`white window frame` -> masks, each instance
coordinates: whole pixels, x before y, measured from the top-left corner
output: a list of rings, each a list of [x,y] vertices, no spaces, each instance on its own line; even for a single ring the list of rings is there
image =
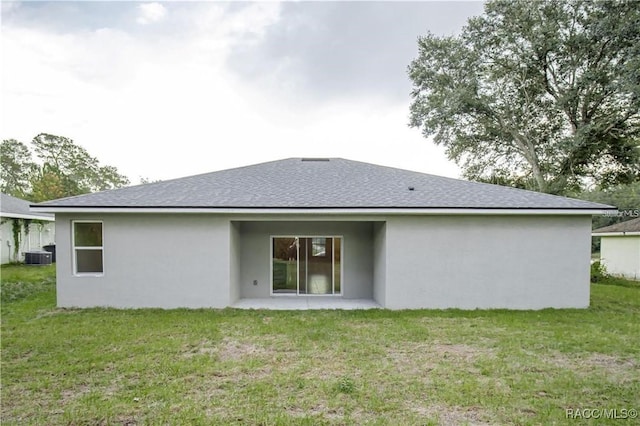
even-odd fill
[[[269,261],[270,268],[269,269],[270,279],[269,277],[270,293],[270,297],[343,297],[344,293],[344,276],[343,272],[344,264],[344,235],[328,234],[315,235],[303,234],[271,234],[269,240],[270,244],[269,253],[270,258]],[[298,269],[298,285],[296,289],[296,293],[275,293],[273,290],[273,243],[275,238],[332,238],[332,252],[335,253],[335,239],[340,237],[340,253],[341,255],[339,271],[340,275],[340,293],[324,294],[299,294],[299,276],[300,272]],[[335,257],[332,253],[332,272],[335,273]],[[334,277],[332,274],[332,289],[335,289]],[[299,246],[297,248],[298,252],[297,256],[299,260]]]
[[[104,238],[104,222],[101,220],[72,220],[71,225],[72,260],[73,274],[74,276],[91,277],[100,277],[104,276],[105,265],[104,262],[104,247],[105,243]],[[97,223],[101,224],[102,242],[102,246],[76,246],[75,241],[75,223]],[[102,272],[77,272],[77,250],[100,250],[102,255]]]

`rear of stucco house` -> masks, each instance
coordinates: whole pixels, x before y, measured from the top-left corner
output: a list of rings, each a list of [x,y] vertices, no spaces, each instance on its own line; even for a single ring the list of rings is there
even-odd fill
[[[52,201],[32,206],[35,211],[55,212],[58,262],[57,293],[60,307],[109,306],[123,308],[152,307],[226,308],[246,299],[308,298],[322,296],[336,299],[370,300],[387,309],[426,308],[493,308],[526,309],[588,307],[591,216],[612,207],[604,205],[494,185],[464,181],[341,159],[307,159],[293,158],[184,178]]]
[[[23,262],[27,252],[42,252],[45,246],[51,246],[55,240],[54,227],[54,216],[46,213],[34,213],[30,211],[30,205],[29,201],[14,197],[0,192],[0,264]]]

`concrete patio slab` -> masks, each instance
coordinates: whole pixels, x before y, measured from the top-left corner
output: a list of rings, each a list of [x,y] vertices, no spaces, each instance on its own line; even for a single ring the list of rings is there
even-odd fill
[[[303,296],[281,296],[277,297],[248,299],[241,299],[232,305],[233,308],[244,309],[288,310],[307,310],[330,309],[354,310],[359,309],[379,309],[382,307],[372,299],[344,299],[336,297],[311,296],[307,297]]]

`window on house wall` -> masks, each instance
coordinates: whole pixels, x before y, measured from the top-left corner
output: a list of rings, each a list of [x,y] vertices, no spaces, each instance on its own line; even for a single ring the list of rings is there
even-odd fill
[[[94,275],[103,273],[103,226],[102,222],[88,221],[73,221],[73,228],[74,274],[87,274]]]

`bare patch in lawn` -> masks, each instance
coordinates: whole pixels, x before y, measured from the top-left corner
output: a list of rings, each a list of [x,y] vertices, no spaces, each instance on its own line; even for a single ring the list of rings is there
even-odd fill
[[[621,359],[617,357],[598,353],[594,353],[589,356],[586,360],[587,365],[603,368],[613,372],[620,371],[625,371],[629,369],[634,370],[639,366],[633,359]]]
[[[229,338],[225,338],[219,342],[213,342],[209,340],[203,340],[196,345],[188,348],[183,354],[184,357],[190,358],[194,356],[202,355],[217,356],[220,361],[240,361],[247,358],[264,357],[268,355],[272,355],[272,351],[253,343],[240,341]]]
[[[55,307],[57,308],[53,308],[44,310],[39,310],[35,318],[36,319],[44,318],[52,316],[61,315],[72,314],[76,314],[82,312],[82,309],[70,308],[61,308]]]
[[[487,417],[485,412],[479,407],[474,406],[468,407],[455,407],[442,405],[416,406],[407,404],[407,408],[420,416],[430,419],[438,419],[438,424],[445,425],[457,424],[480,425],[484,425],[491,424],[482,419]]]
[[[298,418],[319,417],[325,420],[342,420],[344,417],[344,408],[332,409],[328,408],[323,402],[307,409],[304,409],[300,407],[286,407],[285,410],[287,414],[294,418]]]
[[[208,340],[203,340],[196,345],[190,345],[186,348],[184,353],[182,355],[187,358],[190,358],[199,355],[211,355],[216,354],[216,348],[214,343]]]
[[[458,364],[466,364],[470,365],[477,359],[481,357],[493,357],[494,353],[492,349],[461,344],[441,344],[437,343],[429,344],[414,344],[406,342],[401,347],[397,347],[388,348],[387,355],[396,365],[405,370],[420,371],[429,371],[435,368],[444,360]]]
[[[435,344],[429,346],[429,350],[439,356],[446,357],[453,357],[453,358],[465,361],[472,361],[481,356],[493,355],[493,351],[488,348],[484,348],[462,344]]]
[[[103,397],[111,397],[121,390],[122,386],[121,385],[126,379],[122,376],[118,376],[104,386],[95,384],[91,385],[85,384],[80,384],[72,388],[63,389],[60,394],[59,408],[63,408],[67,405],[93,392],[99,393]]]
[[[87,385],[81,385],[74,388],[62,390],[61,395],[61,402],[63,405],[67,403],[77,399],[91,392],[91,387]]]
[[[299,374],[301,378],[312,380],[330,381],[335,379],[344,375],[344,371],[345,365],[339,361],[339,359],[326,352],[318,351],[316,355],[310,356],[306,354],[301,357],[306,361],[300,362],[290,363],[290,367],[295,369],[300,372]]]
[[[119,416],[116,420],[116,424],[124,426],[134,426],[138,424],[138,423],[135,417],[125,416]]]
[[[406,345],[402,348],[389,348],[387,352],[387,356],[399,371],[415,374],[422,372],[427,372],[433,370],[439,362],[430,356],[423,350],[416,350],[416,348],[407,348]]]
[[[556,366],[564,369],[568,369],[578,374],[585,375],[592,375],[594,370],[602,370],[609,376],[613,376],[635,380],[633,376],[637,376],[638,363],[632,359],[624,359],[617,357],[600,353],[593,353],[586,357],[570,357],[564,354],[558,352],[554,352],[548,357],[546,357],[546,361]]]
[[[268,351],[264,348],[251,343],[238,341],[224,338],[217,347],[217,352],[221,361],[238,361],[250,357],[263,357],[268,354]]]

